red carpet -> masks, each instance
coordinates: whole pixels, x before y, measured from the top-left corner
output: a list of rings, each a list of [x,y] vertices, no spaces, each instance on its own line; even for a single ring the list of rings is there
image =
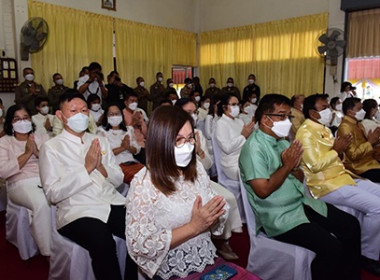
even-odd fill
[[[0,280],[44,280],[48,278],[48,264],[45,258],[40,256],[37,256],[27,261],[22,261],[19,256],[18,251],[16,248],[5,240],[5,213],[3,210],[0,214]],[[244,227],[243,233],[233,235],[230,241],[230,245],[239,256],[239,260],[233,262],[243,267],[246,267],[249,250],[249,240],[246,228]],[[364,271],[362,273],[362,280],[380,280],[380,278],[371,275]]]

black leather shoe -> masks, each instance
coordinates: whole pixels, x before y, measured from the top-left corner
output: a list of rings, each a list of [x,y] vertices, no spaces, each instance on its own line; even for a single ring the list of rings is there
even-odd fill
[[[369,272],[370,273],[377,276],[380,276],[380,263],[377,261],[370,259],[366,257],[362,256],[362,268]]]

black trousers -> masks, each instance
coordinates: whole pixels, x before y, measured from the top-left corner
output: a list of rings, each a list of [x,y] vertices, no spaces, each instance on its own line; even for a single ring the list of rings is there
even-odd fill
[[[371,180],[371,181],[376,183],[380,183],[380,169],[371,169],[359,175],[362,177]]]
[[[85,217],[76,220],[58,230],[59,233],[88,250],[91,257],[94,274],[97,280],[115,280],[122,279],[116,251],[116,245],[112,235],[114,235],[125,240],[125,218],[126,210],[124,206],[116,206],[112,205],[110,214],[107,223],[105,223],[98,219]],[[125,269],[125,279],[137,279],[137,266],[127,254]]]
[[[359,223],[355,217],[338,209],[331,205],[327,204],[328,210],[328,214],[326,218],[316,212],[308,206],[304,206],[305,213],[310,222],[298,226],[289,231],[274,238],[280,241],[300,246],[309,249],[317,254],[311,265],[312,279],[317,280],[360,279],[361,244],[360,235],[360,227]]]

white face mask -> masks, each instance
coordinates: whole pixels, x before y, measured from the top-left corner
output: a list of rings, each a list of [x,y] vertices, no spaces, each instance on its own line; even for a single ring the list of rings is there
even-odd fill
[[[170,101],[172,102],[173,106],[176,104],[177,100],[178,99],[174,99]]]
[[[253,104],[257,102],[257,98],[252,98],[251,100],[251,104],[252,102]]]
[[[45,115],[48,114],[49,110],[49,107],[47,106],[45,106],[40,109],[41,114]]]
[[[27,74],[26,76],[25,74],[25,78],[27,81],[31,81],[30,82],[34,80],[34,75],[32,74]]]
[[[341,111],[342,111],[342,103],[336,105],[336,110]]]
[[[253,107],[254,106],[250,105],[244,108],[244,112],[248,114],[249,115],[253,115]]]
[[[360,111],[356,112],[355,117],[358,121],[362,121],[364,118],[366,113],[362,108]]]
[[[201,98],[199,97],[201,96],[197,96],[194,98],[196,102],[199,102]]]
[[[161,82],[162,82],[163,78],[162,77],[158,77],[158,81]]]
[[[119,126],[122,121],[122,117],[121,115],[119,116],[111,116],[107,118],[108,122],[112,127],[116,127]]]
[[[143,81],[138,84],[142,87],[146,86],[145,85],[145,82]]]
[[[32,122],[29,120],[20,120],[12,124],[13,128],[14,131],[20,133],[20,134],[24,134],[28,133],[32,131]]]
[[[209,102],[205,102],[203,105],[203,106],[206,110],[209,109],[210,105],[210,103]]]
[[[239,113],[240,113],[240,109],[238,105],[233,105],[235,106],[231,106],[231,113],[230,111],[231,116],[235,118],[238,117]]]
[[[273,122],[273,127],[270,129],[279,137],[287,137],[289,134],[292,124],[288,118],[282,121],[276,121],[276,122],[272,120]]]
[[[232,83],[227,83],[228,88],[229,87],[233,87],[234,84]]]
[[[67,124],[70,129],[77,133],[81,133],[85,131],[88,128],[89,118],[88,116],[82,113],[78,113],[68,118],[64,117],[67,119]]]
[[[187,87],[191,89],[193,86],[192,84],[187,84]]]
[[[129,109],[133,111],[135,111],[137,109],[138,103],[136,102],[132,102],[134,103],[130,103],[128,106]]]
[[[209,84],[211,88],[214,88],[215,87],[215,83],[211,83]]]
[[[197,114],[196,113],[192,113],[194,114],[191,114],[191,118],[192,117],[194,121],[194,125],[196,125],[198,118]]]
[[[178,167],[185,167],[189,164],[191,160],[193,155],[194,145],[193,145],[188,142],[186,142],[183,147],[180,148],[174,147],[174,151],[176,164]]]
[[[92,111],[96,111],[100,110],[101,106],[99,103],[95,103],[91,105],[91,109]]]
[[[63,85],[64,81],[63,79],[58,79],[57,81],[56,79],[56,84],[59,85]]]
[[[169,83],[169,87],[172,88],[174,88],[174,83]]]
[[[320,119],[318,119],[318,122],[322,124],[322,125],[329,126],[332,118],[332,113],[330,109],[328,108],[325,109],[319,112],[320,116]]]
[[[249,79],[248,82],[250,85],[254,84],[255,80],[253,79]]]

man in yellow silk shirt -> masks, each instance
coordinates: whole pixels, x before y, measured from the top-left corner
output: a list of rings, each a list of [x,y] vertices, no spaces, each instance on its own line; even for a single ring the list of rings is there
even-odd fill
[[[346,168],[352,172],[364,178],[366,178],[374,182],[380,183],[380,164],[373,156],[375,146],[379,143],[380,131],[380,127],[368,132],[367,138],[364,133],[365,130],[360,121],[364,120],[365,112],[362,108],[362,104],[360,98],[346,98],[343,104],[343,110],[344,116],[340,125],[338,128],[337,133],[338,137],[343,137],[349,134],[353,134],[353,140],[344,153],[344,157],[343,162]]]
[[[340,158],[350,145],[353,137],[351,134],[335,139],[327,126],[331,121],[332,114],[329,108],[328,95],[324,94],[316,94],[305,98],[303,110],[306,119],[297,132],[296,139],[302,143],[304,151],[301,162],[301,168],[303,169],[307,185],[311,193],[314,198],[320,198],[326,202],[336,205],[343,206],[347,206],[363,213],[363,220],[361,224],[362,232],[362,245],[363,265],[365,269],[374,274],[380,276],[379,251],[380,253],[380,186],[368,180],[353,179],[353,174],[345,168],[343,163]]]

